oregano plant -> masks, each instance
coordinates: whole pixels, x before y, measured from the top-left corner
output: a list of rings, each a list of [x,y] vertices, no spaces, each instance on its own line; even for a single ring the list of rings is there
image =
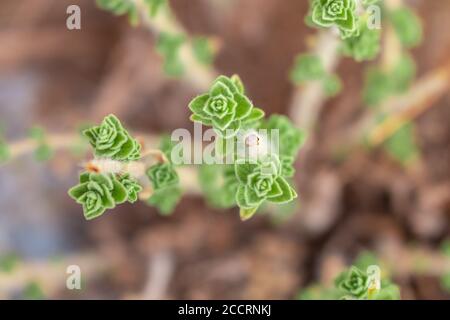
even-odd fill
[[[188,105],[192,112],[191,120],[212,127],[216,135],[215,145],[216,159],[222,160],[226,157],[230,162],[213,165],[220,168],[212,174],[220,174],[213,179],[223,181],[223,185],[215,187],[221,189],[221,200],[211,201],[222,207],[239,206],[242,220],[250,219],[264,202],[279,204],[289,203],[296,198],[297,194],[289,180],[293,177],[295,157],[304,140],[304,134],[292,125],[287,117],[275,115],[265,120],[263,110],[254,106],[246,94],[243,83],[237,75],[230,77],[222,75],[213,81],[208,92],[194,98]],[[94,158],[85,165],[85,170],[80,173],[79,183],[69,190],[69,195],[82,206],[85,218],[89,220],[99,217],[108,210],[126,202],[135,203],[139,198],[157,207],[165,214],[173,210],[181,195],[180,184],[180,177],[172,157],[172,152],[175,142],[166,137],[161,140],[160,148],[156,150],[146,150],[124,127],[118,118],[109,114],[100,124],[85,129],[82,133],[87,139],[92,147]],[[275,143],[278,148],[266,148],[270,138],[258,131],[273,133],[276,139]],[[205,175],[205,170],[200,170],[200,181],[211,180]],[[238,152],[240,141],[244,146],[244,154]]]

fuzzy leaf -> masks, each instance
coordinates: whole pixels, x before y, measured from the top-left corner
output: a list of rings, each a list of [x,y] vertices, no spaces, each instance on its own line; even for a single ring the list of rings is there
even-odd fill
[[[289,202],[293,200],[296,196],[295,191],[293,191],[293,190],[285,179],[279,176],[276,180],[282,192],[280,195],[272,197],[268,197],[268,201],[280,204]]]
[[[250,219],[256,213],[257,209],[257,207],[253,207],[255,208],[241,208],[240,211],[240,217],[242,221],[245,221]]]

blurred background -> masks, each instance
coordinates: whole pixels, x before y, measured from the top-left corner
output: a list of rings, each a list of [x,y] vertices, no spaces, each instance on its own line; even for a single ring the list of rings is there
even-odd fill
[[[237,208],[226,210],[212,209],[201,195],[185,195],[171,216],[163,216],[145,203],[125,204],[90,222],[85,221],[81,208],[68,197],[67,190],[76,183],[80,160],[68,151],[57,151],[49,162],[37,162],[30,151],[0,166],[0,299],[40,297],[78,299],[82,298],[209,299],[296,299],[306,288],[332,286],[334,277],[363,254],[376,256],[381,266],[401,288],[402,299],[449,299],[448,260],[441,247],[450,234],[450,96],[447,91],[439,95],[415,121],[414,137],[419,150],[418,159],[407,166],[398,162],[380,148],[356,150],[346,157],[336,157],[335,147],[346,142],[335,139],[358,119],[364,109],[361,97],[365,69],[369,66],[344,57],[336,70],[343,82],[342,94],[326,102],[320,113],[313,140],[297,162],[296,182],[300,203],[288,214],[262,214],[245,223],[240,221]],[[156,135],[180,128],[192,129],[187,103],[202,91],[186,81],[164,75],[161,56],[155,51],[155,36],[145,28],[130,26],[126,17],[117,17],[100,9],[91,0],[1,0],[0,5],[0,120],[6,140],[25,150],[22,142],[31,126],[40,125],[49,134],[76,134],[81,123],[96,123],[109,113],[115,113],[131,131]],[[170,4],[178,20],[190,34],[212,36],[220,42],[214,66],[220,73],[240,75],[253,102],[268,114],[290,114],[289,107],[296,88],[288,78],[296,55],[308,50],[309,39],[318,31],[305,26],[304,18],[308,10],[308,0],[171,0]],[[450,1],[407,1],[420,15],[425,29],[423,44],[412,51],[418,67],[417,78],[450,63]],[[82,273],[83,290],[66,290],[67,265],[79,265]],[[66,8],[71,4],[80,5],[82,30],[66,29]]]

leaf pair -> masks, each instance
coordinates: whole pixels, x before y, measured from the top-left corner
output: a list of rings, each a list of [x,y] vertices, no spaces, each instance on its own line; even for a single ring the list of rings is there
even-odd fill
[[[122,161],[134,161],[140,159],[141,145],[134,139],[130,135],[127,130],[124,129],[118,118],[111,114],[104,118],[100,126],[95,126],[83,131],[83,135],[87,137],[91,145],[94,149],[94,152],[97,157],[102,157]]]

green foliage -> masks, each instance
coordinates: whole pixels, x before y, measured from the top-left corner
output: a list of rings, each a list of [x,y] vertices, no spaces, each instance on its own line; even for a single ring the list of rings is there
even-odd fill
[[[155,192],[156,191],[177,185],[179,181],[178,175],[172,164],[168,162],[163,163],[159,163],[154,165],[148,169],[146,173],[152,184]]]
[[[231,78],[221,75],[214,82],[208,93],[196,97],[190,102],[189,107],[193,113],[191,120],[208,126],[212,126],[217,134],[221,137],[227,139],[235,136],[238,130],[252,125],[264,116],[264,112],[260,109],[254,107],[252,103],[244,93],[242,84],[236,76]]]
[[[115,15],[119,16],[124,15],[128,15],[129,22],[133,25],[137,25],[139,21],[139,13],[134,0],[96,0],[97,6],[102,9],[109,11]]]
[[[175,186],[164,188],[166,189],[161,189],[153,193],[151,197],[147,201],[147,203],[154,206],[164,215],[168,215],[172,213],[181,198],[182,194],[181,189],[175,185]]]
[[[70,189],[68,193],[76,202],[82,205],[85,218],[89,220],[99,217],[108,209],[113,209],[117,204],[121,204],[128,200],[129,192],[120,182],[114,174],[102,174],[86,172],[80,175],[80,180],[78,185]]]
[[[132,177],[131,177],[129,173],[127,173],[122,175],[118,175],[118,180],[123,186],[126,189],[128,197],[127,198],[128,202],[133,203],[137,201],[138,199],[138,193],[142,191],[142,187],[138,182],[137,180]]]
[[[410,86],[415,76],[416,70],[415,64],[412,58],[408,55],[403,55],[399,60],[392,70],[385,71],[375,67],[369,68],[366,76],[364,93],[363,94],[365,103],[370,106],[374,106],[378,105],[391,96],[397,94],[405,92]]]
[[[270,135],[274,129],[278,130],[279,141],[284,141],[279,147],[280,155],[274,153],[270,150],[263,156],[256,159],[242,159],[234,155],[234,165],[205,165],[201,167],[199,177],[200,183],[209,203],[214,206],[222,208],[227,208],[237,204],[240,208],[240,214],[243,221],[251,218],[266,200],[278,204],[283,204],[291,201],[298,196],[286,179],[294,175],[293,161],[304,139],[304,135],[292,125],[287,117],[281,116],[273,116],[266,120],[260,121],[264,114],[262,110],[255,108],[249,99],[245,96],[244,87],[238,76],[229,77],[221,76],[215,80],[209,93],[196,97],[188,106],[193,113],[191,120],[212,126],[218,134],[216,141],[216,155],[229,155],[229,150],[224,149],[228,142],[236,142],[241,136],[240,129],[263,129]],[[264,138],[254,131],[253,137],[256,147]],[[250,134],[242,138],[249,139]]]
[[[291,80],[296,84],[303,84],[308,81],[319,80],[323,79],[326,73],[322,63],[319,56],[312,54],[301,54],[296,57],[294,66],[291,72]]]
[[[347,295],[357,298],[361,298],[367,294],[368,277],[363,271],[353,266],[348,270],[343,272],[335,279],[335,283],[336,287],[343,291]]]
[[[219,208],[229,208],[236,205],[236,194],[239,183],[236,177],[233,165],[202,165],[199,169],[199,182],[203,193],[207,201],[211,206]]]
[[[94,152],[97,157],[102,157],[122,161],[131,161],[138,160],[140,157],[141,145],[134,139],[130,135],[123,127],[118,119],[113,115],[108,115],[102,122],[100,126],[95,126],[91,128],[84,130],[83,133],[88,139],[91,145],[94,149]]]
[[[359,31],[357,35],[353,37],[350,37],[344,40],[341,49],[342,53],[346,56],[352,57],[359,62],[363,61],[372,60],[377,56],[380,51],[381,31],[377,29],[370,29],[368,28],[366,19],[361,19],[359,23]]]
[[[0,255],[0,272],[10,273],[11,272],[16,268],[19,263],[19,259],[17,255],[13,253],[6,253],[8,254],[4,254]]]
[[[445,290],[450,293],[450,270],[448,270],[442,275],[441,280],[441,287]],[[446,239],[448,240],[444,241],[441,247],[442,254],[443,254],[446,259],[450,261],[450,239]]]
[[[388,153],[401,163],[406,165],[412,161],[417,158],[419,152],[417,146],[415,142],[414,135],[413,126],[410,122],[400,128],[395,134],[386,141],[385,146]]]
[[[42,162],[47,161],[51,159],[54,153],[53,149],[50,147],[46,141],[46,134],[44,129],[40,127],[34,127],[29,130],[29,134],[30,138],[36,141],[37,145],[37,147],[34,152],[34,158],[38,161]]]
[[[356,11],[356,4],[355,0],[312,0],[310,8],[310,14],[312,23],[317,26],[327,28],[335,26],[341,31],[341,36],[344,38],[351,36],[357,29],[357,23],[358,17]]]
[[[144,3],[147,5],[150,17],[155,17],[161,9],[163,6],[167,5],[167,0],[144,0]]]
[[[5,141],[1,140],[0,141],[0,163],[5,162],[9,160],[11,155],[10,156],[10,152],[9,147]]]
[[[342,83],[339,77],[338,76],[333,74],[334,75],[327,75],[323,81],[323,88],[326,95],[330,97],[333,97],[337,95],[341,92],[342,88]]]
[[[364,252],[359,255],[354,264],[342,272],[335,278],[334,287],[329,288],[318,285],[313,285],[304,289],[298,294],[297,298],[301,300],[400,300],[400,292],[398,287],[390,281],[387,277],[382,274],[378,275],[380,279],[376,278],[372,267],[376,267],[379,263],[375,255],[370,252]],[[376,283],[379,279],[379,289],[377,289]]]
[[[136,26],[139,22],[140,19],[137,5],[135,0],[96,0],[97,6],[101,9],[109,11],[115,15],[120,16],[124,15],[128,15],[128,18],[131,25]],[[166,0],[143,0],[143,4],[147,6],[149,17],[155,17],[161,8],[166,4]]]
[[[273,115],[263,122],[260,129],[267,129],[268,131],[278,129],[279,139],[280,143],[279,148],[280,158],[283,162],[283,158],[287,157],[292,159],[295,158],[298,152],[304,143],[306,138],[306,134],[294,126],[288,117],[281,115]]]
[[[181,188],[179,186],[179,178],[174,166],[170,161],[172,151],[174,144],[168,135],[162,137],[160,144],[160,149],[165,155],[167,159],[167,162],[155,164],[147,170],[147,174],[153,186],[153,192],[151,196],[147,201],[147,203],[158,208],[159,212],[164,215],[168,215],[172,213],[181,198],[182,194]]]
[[[418,16],[410,9],[406,7],[402,7],[390,12],[389,16],[392,23],[400,41],[405,48],[411,48],[416,46],[420,44],[422,40],[423,34],[421,22]]]
[[[366,8],[372,5],[379,3],[382,0],[362,0],[362,5]]]
[[[22,293],[23,299],[28,300],[40,300],[45,299],[45,295],[41,287],[37,282],[33,281],[27,284]]]
[[[193,51],[195,56],[199,62],[205,65],[211,65],[213,61],[214,57],[214,55],[211,44],[208,38],[204,37],[194,37],[192,40],[192,45]]]
[[[282,175],[281,164],[279,158],[273,154],[260,160],[256,163],[250,163],[244,160],[237,160],[235,166],[236,176],[239,182],[238,189],[236,195],[236,201],[241,210],[241,217],[244,221],[249,218],[255,213],[257,208],[266,200],[278,204],[288,203],[298,196],[295,191]]]
[[[184,67],[179,57],[179,52],[181,47],[185,41],[185,36],[178,34],[171,34],[166,32],[162,32],[159,36],[156,46],[156,50],[161,54],[164,60],[164,70],[167,75],[176,77],[181,76],[184,72]]]

